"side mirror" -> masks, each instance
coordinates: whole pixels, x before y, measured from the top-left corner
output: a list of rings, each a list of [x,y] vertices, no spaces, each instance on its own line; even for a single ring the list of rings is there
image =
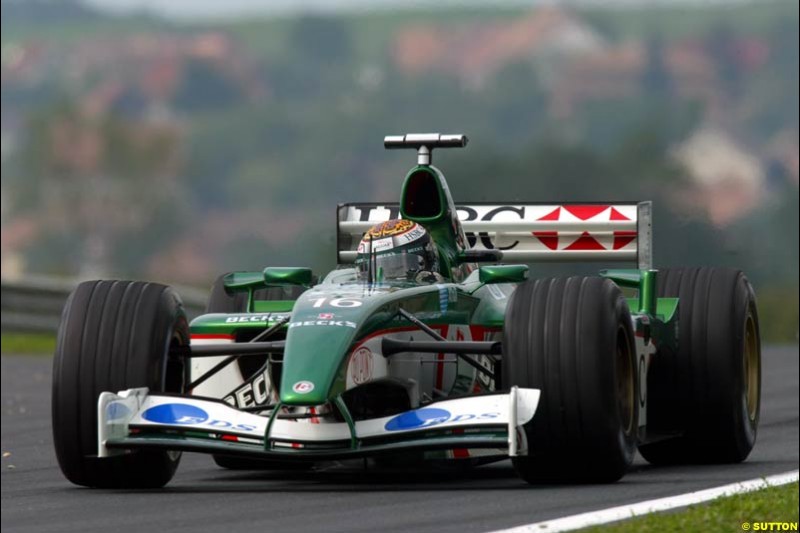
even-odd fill
[[[260,272],[234,272],[226,275],[223,281],[226,293],[231,294],[238,292],[248,291],[252,289],[261,288],[264,286],[264,275]]]
[[[273,286],[295,285],[308,286],[312,283],[312,271],[310,268],[298,267],[267,267],[261,272],[236,272],[228,274],[224,279],[224,283],[225,291],[230,294],[255,290]]]
[[[312,281],[312,269],[303,267],[266,267],[263,272],[263,282],[268,286],[294,285],[309,286]]]
[[[528,277],[529,267],[526,265],[487,265],[479,268],[479,281],[484,284],[507,283],[517,283],[524,282]]]

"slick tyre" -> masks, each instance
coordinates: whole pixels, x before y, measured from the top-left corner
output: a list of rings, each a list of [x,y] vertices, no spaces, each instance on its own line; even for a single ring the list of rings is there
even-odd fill
[[[102,459],[98,459],[97,406],[99,394],[105,391],[116,392],[130,388],[147,387],[152,392],[181,393],[186,383],[183,362],[169,358],[170,347],[189,345],[189,330],[181,300],[173,290],[166,286],[152,283],[123,281],[91,281],[81,283],[69,297],[64,308],[58,333],[53,369],[52,402],[52,421],[55,450],[60,468],[69,481],[81,486],[108,488],[152,488],[164,486],[173,476],[180,458],[180,453],[161,451],[137,451]]]
[[[529,455],[513,458],[513,464],[519,475],[529,483],[600,483],[617,481],[625,474],[634,457],[638,414],[635,348],[629,308],[619,288],[609,280],[597,277],[571,277],[527,281],[519,286],[510,298],[504,331],[501,376],[503,389],[513,386],[540,389],[541,397],[534,417],[524,428]]]
[[[205,313],[242,313],[247,311],[247,295],[243,293],[235,293],[229,296],[224,287],[224,277],[228,274],[223,274],[217,278],[212,286]],[[297,468],[295,463],[280,463],[269,460],[263,460],[221,455],[213,455],[213,459],[217,465],[223,468],[234,470],[274,469],[293,469]],[[301,287],[294,286],[290,287],[275,287],[256,290],[253,297],[257,300],[296,300],[305,289]],[[240,358],[237,363],[243,376],[249,377],[263,365],[265,360],[259,357]],[[297,463],[303,468],[306,463]]]
[[[639,451],[646,460],[654,464],[700,463],[734,463],[744,461],[755,444],[760,413],[761,356],[759,324],[754,291],[746,276],[737,269],[700,267],[665,269],[658,272],[657,293],[659,297],[679,298],[677,353],[661,348],[656,355],[651,372],[648,420],[664,431],[671,431],[681,436],[640,446]]]

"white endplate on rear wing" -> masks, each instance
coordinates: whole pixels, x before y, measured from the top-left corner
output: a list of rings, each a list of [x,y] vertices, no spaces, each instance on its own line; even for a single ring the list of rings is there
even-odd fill
[[[98,402],[98,455],[104,458],[119,451],[106,448],[106,440],[129,437],[131,429],[155,428],[199,431],[236,436],[239,441],[252,443],[263,442],[268,422],[268,417],[240,411],[222,402],[186,397],[147,395],[147,389],[132,389],[118,393],[102,393]],[[525,454],[526,448],[524,442],[519,446],[519,435],[525,434],[517,429],[532,419],[539,403],[540,391],[536,389],[521,389],[514,387],[509,393],[469,397],[442,401],[392,416],[355,422],[355,432],[359,439],[397,435],[431,429],[475,428],[503,425],[509,429],[509,455]],[[277,441],[318,443],[330,441],[345,441],[351,438],[349,426],[345,423],[303,423],[292,420],[274,419],[269,437]]]

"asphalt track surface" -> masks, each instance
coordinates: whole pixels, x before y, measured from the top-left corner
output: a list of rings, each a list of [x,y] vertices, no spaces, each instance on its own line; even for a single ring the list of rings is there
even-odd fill
[[[718,466],[651,467],[638,458],[631,472],[617,484],[598,486],[529,486],[518,479],[508,461],[462,473],[413,471],[389,472],[348,465],[335,465],[311,472],[239,472],[220,469],[205,455],[185,454],[175,478],[165,489],[150,491],[110,491],[73,487],[60,473],[53,452],[50,423],[50,358],[2,356],[2,532],[97,531],[107,532],[192,531],[390,532],[394,531],[479,532],[525,524],[609,507],[688,492],[798,469],[798,346],[766,348],[763,354],[762,415],[757,445],[745,464]]]

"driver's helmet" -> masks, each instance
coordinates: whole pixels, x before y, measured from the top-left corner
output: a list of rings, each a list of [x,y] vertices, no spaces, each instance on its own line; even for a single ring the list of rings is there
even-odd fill
[[[439,273],[439,261],[437,248],[430,235],[423,227],[412,221],[403,219],[393,219],[378,224],[369,229],[364,235],[358,246],[356,264],[359,279],[377,282],[387,280],[403,280],[425,282],[441,281],[442,277]]]

